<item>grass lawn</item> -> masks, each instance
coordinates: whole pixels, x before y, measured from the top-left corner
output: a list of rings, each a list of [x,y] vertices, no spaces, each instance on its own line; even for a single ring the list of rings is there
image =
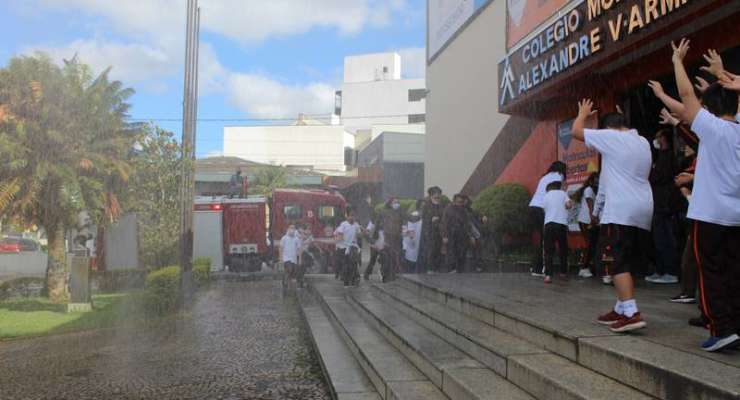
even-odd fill
[[[146,320],[146,315],[143,311],[143,294],[140,290],[124,293],[93,295],[93,312],[67,313],[65,305],[53,304],[44,298],[25,298],[11,299],[0,302],[0,340],[13,338],[30,337],[84,330],[104,328],[126,324],[136,323]]]

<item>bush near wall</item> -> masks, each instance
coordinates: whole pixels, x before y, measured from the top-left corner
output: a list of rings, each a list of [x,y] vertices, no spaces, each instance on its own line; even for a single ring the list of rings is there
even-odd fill
[[[100,271],[92,271],[91,276],[92,284],[93,288],[99,292],[108,293],[124,291],[134,289],[142,289],[145,285],[145,281],[148,271],[144,269],[132,268],[127,269]]]
[[[37,297],[41,296],[45,281],[44,278],[38,277],[23,277],[19,278],[13,279],[0,283],[0,300],[18,297]]]
[[[211,262],[210,258],[205,257],[201,257],[193,260],[193,279],[197,287],[202,287],[206,285],[210,280]]]
[[[499,246],[505,243],[509,239],[528,237],[533,229],[532,221],[528,204],[530,199],[529,191],[522,185],[513,183],[507,183],[491,186],[481,191],[472,204],[472,208],[489,219],[484,229],[489,231]]]
[[[145,292],[147,308],[152,312],[160,315],[176,311],[180,303],[180,267],[176,266],[170,266],[152,272],[147,275],[145,282]]]

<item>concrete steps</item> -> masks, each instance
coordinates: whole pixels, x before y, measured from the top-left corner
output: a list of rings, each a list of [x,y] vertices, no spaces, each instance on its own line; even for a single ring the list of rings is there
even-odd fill
[[[340,335],[336,330],[318,303],[311,297],[305,295],[300,297],[300,303],[303,316],[310,332],[312,343],[317,354],[324,374],[329,384],[334,399],[343,400],[380,400],[381,398],[348,347],[344,344]]]
[[[311,289],[325,316],[331,323],[341,339],[329,339],[335,342],[329,347],[340,346],[342,342],[348,348],[356,362],[360,366],[380,397],[385,400],[443,400],[448,399],[428,378],[364,319],[359,314],[346,295],[346,290],[338,282],[331,279],[316,279],[311,281]],[[319,350],[319,356],[325,364],[332,358],[328,349],[326,353]]]
[[[661,399],[740,399],[740,369],[730,362],[723,362],[647,340],[637,335],[615,335],[594,323],[563,318],[550,307],[538,307],[515,298],[487,293],[483,296],[464,287],[442,287],[411,276],[389,285],[376,285],[375,292],[388,301],[399,305],[417,321],[424,323],[449,340],[449,333],[445,337],[444,330],[451,331],[496,353],[485,341],[475,337],[486,330],[475,326],[472,321],[527,341],[551,354],[511,355],[507,357],[507,378],[539,398],[548,393],[553,398],[573,398],[558,390],[551,383],[546,391],[538,389],[555,375],[578,377],[585,370],[602,378],[606,376],[643,393]],[[571,381],[570,387],[583,389],[596,381],[581,378]],[[614,396],[574,398],[623,398]],[[593,395],[598,395],[600,385],[595,386]],[[567,389],[569,385],[564,381],[560,388]],[[495,365],[483,362],[495,369]]]
[[[410,319],[392,305],[370,294],[367,290],[360,289],[352,291],[349,297],[366,320],[422,372],[429,378],[431,382],[452,399],[491,399],[532,400],[533,397],[446,341],[439,337],[435,333]]]
[[[373,299],[353,293],[352,299],[376,320],[382,331],[398,336],[402,343],[418,353],[423,353],[425,349],[414,349],[412,344],[415,338],[406,334],[426,330],[427,334],[437,335],[455,348],[461,349],[471,357],[496,372],[493,379],[506,382],[509,387],[518,387],[537,399],[648,399],[652,397],[624,385],[580,365],[477,320],[448,308],[443,304],[417,296],[397,284],[373,285],[373,290],[377,298]],[[473,397],[478,398],[509,398],[505,397]]]

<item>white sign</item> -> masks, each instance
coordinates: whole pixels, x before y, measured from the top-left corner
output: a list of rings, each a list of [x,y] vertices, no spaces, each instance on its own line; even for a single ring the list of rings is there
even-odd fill
[[[428,36],[428,55],[430,59],[447,43],[458,30],[473,14],[475,10],[475,4],[474,0],[428,0],[429,23]]]

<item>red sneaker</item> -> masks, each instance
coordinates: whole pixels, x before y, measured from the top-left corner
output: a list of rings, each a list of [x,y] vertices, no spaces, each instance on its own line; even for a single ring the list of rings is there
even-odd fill
[[[597,318],[596,322],[603,325],[611,325],[617,323],[623,316],[619,314],[612,310],[608,313],[600,316]]]
[[[544,281],[545,284],[550,284],[552,281],[551,277],[549,276],[545,276]]]
[[[641,314],[638,312],[631,317],[621,316],[620,320],[610,326],[609,329],[613,332],[621,333],[626,332],[633,331],[639,329],[645,328],[647,324],[641,317]]]

